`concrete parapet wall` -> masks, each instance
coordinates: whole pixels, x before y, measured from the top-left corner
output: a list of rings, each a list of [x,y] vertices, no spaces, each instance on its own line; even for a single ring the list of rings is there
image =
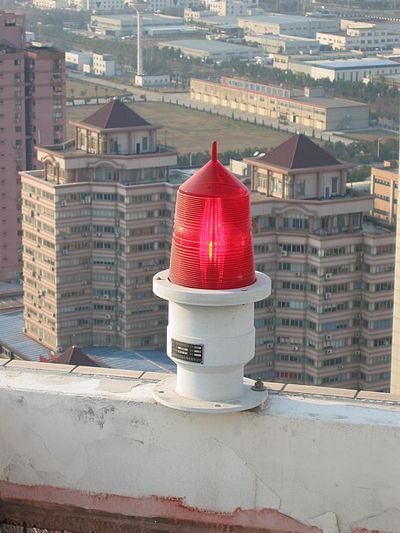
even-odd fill
[[[226,415],[182,413],[156,404],[152,398],[152,386],[162,375],[122,373],[105,370],[20,362],[0,364],[0,518],[31,519],[40,527],[54,527],[78,531],[201,531],[206,529],[226,531],[261,531],[288,533],[400,532],[400,396],[335,389],[271,384],[267,409]],[[164,529],[152,528],[156,523],[165,525]]]

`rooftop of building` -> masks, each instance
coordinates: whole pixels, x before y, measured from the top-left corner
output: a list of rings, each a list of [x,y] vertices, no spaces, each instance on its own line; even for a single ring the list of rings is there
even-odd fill
[[[161,388],[159,373],[116,372],[103,369],[11,361],[0,364],[1,438],[3,446],[0,458],[0,479],[1,493],[0,518],[52,530],[93,531],[111,531],[118,522],[128,531],[183,531],[193,533],[204,530],[285,533],[323,533],[374,532],[397,533],[400,520],[400,464],[398,460],[398,444],[400,436],[400,396],[382,393],[267,383],[268,395],[266,408],[231,414],[199,414],[174,410],[155,403],[152,394],[153,387]]]
[[[142,22],[144,26],[153,25],[169,25],[174,24],[183,23],[184,21],[183,17],[172,16],[159,14],[155,14],[143,13],[141,17]],[[112,21],[119,22],[123,25],[136,25],[137,21],[137,14],[123,14],[119,15],[115,14],[106,14],[98,15],[100,14],[95,14],[91,16],[91,20],[96,20],[102,22],[107,23],[107,21]]]
[[[318,43],[318,40],[312,38],[306,37],[288,35],[282,34],[278,35],[269,33],[267,33],[263,35],[255,35],[255,37],[260,37],[271,40],[276,41],[280,41],[293,42],[302,43],[302,42],[311,44],[316,43]]]
[[[399,180],[400,174],[400,169],[398,161],[386,161],[381,164],[376,164],[371,167],[371,174],[373,175],[375,171],[384,172],[388,179]]]
[[[256,164],[269,165],[282,168],[288,170],[315,168],[335,166],[342,166],[343,163],[334,158],[331,154],[315,143],[303,134],[296,134],[291,137],[264,155],[247,159],[251,163]]]
[[[103,347],[93,346],[88,347],[80,347],[82,351],[93,358],[100,366],[112,368],[120,370],[124,369],[138,371],[175,372],[175,366],[166,355],[165,352],[153,350],[123,350],[116,347],[108,346]],[[27,336],[24,332],[23,311],[17,311],[15,312],[0,314],[0,345],[4,346],[19,357],[27,361],[40,362],[42,357],[48,359],[48,349]]]
[[[367,68],[371,67],[375,68],[392,67],[399,67],[400,65],[396,61],[388,60],[381,59],[372,57],[372,58],[349,59],[341,60],[343,59],[331,60],[319,60],[313,61],[313,64],[318,67],[336,70],[341,70],[361,68]]]
[[[177,40],[159,43],[159,45],[170,47],[192,49],[212,53],[226,52],[230,50],[233,51],[242,51],[257,52],[257,48],[247,46],[239,44],[225,42],[223,41],[208,40],[198,39],[180,39],[182,40]]]
[[[239,16],[240,20],[245,20],[249,22],[260,22],[282,24],[284,25],[294,23],[292,24],[306,23],[310,21],[320,20],[326,20],[326,17],[317,17],[319,16],[306,17],[299,15],[291,15],[275,13],[271,13],[263,15],[255,15],[250,17],[244,16]]]
[[[295,89],[291,89],[288,96],[276,94],[271,94],[270,96],[279,100],[281,99],[286,100],[290,99],[308,105],[319,107],[323,109],[332,109],[357,106],[368,107],[368,104],[356,101],[324,95],[322,96],[305,96],[303,91]],[[208,80],[192,78],[192,80],[219,85],[223,85],[228,87],[232,90],[252,92],[256,94],[262,94],[262,91],[260,91],[244,88],[231,86],[220,82]],[[268,83],[267,87],[274,87],[278,90],[282,88]],[[253,81],[254,85],[265,86],[265,84],[259,84]],[[244,79],[243,81],[252,81],[250,80]]]
[[[106,104],[91,115],[80,121],[80,123],[95,127],[103,130],[110,129],[137,128],[140,127],[148,127],[152,125],[144,119],[119,99],[112,99]]]

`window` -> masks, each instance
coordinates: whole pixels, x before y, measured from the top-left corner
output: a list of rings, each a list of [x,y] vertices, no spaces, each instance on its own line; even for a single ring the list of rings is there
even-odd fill
[[[331,194],[334,195],[338,194],[338,177],[333,177],[331,183]]]

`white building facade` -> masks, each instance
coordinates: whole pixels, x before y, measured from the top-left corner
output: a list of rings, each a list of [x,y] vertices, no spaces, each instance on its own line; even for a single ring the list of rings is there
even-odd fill
[[[111,76],[115,75],[115,62],[112,55],[108,54],[98,54],[94,53],[93,56],[92,69],[92,73],[99,76]]]
[[[340,80],[354,82],[367,80],[377,76],[382,76],[400,73],[400,63],[390,60],[386,60],[375,58],[364,58],[360,59],[330,60],[312,61],[289,61],[287,69],[297,73],[302,73],[310,76],[314,79],[320,79],[327,78],[332,81]]]
[[[323,17],[323,18],[281,15],[271,14],[238,19],[239,26],[247,32],[260,35],[271,34],[280,35],[284,34],[311,38],[315,38],[317,32],[321,31],[328,32],[337,32],[340,28],[340,24],[339,19],[332,17]]]
[[[379,25],[368,23],[362,23],[356,22],[347,26],[345,33],[332,33],[318,32],[316,37],[321,45],[329,45],[336,50],[378,50],[391,49],[400,43],[400,26],[396,29],[391,26],[387,28],[386,25]]]

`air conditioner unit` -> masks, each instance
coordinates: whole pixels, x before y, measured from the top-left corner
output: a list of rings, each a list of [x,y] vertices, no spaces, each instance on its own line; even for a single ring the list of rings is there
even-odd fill
[[[27,333],[27,328],[24,327],[22,331],[24,332],[22,333]]]
[[[109,300],[110,298],[110,296],[108,295],[103,295],[103,299],[105,300]]]
[[[280,254],[282,257],[286,257],[288,256],[288,252],[286,250],[282,250],[281,249]]]
[[[116,330],[119,332],[123,329],[119,326],[117,326]]]
[[[295,275],[297,277],[301,277],[302,276],[302,272],[296,272]]]
[[[327,355],[332,354],[333,350],[331,349],[326,349],[325,352]]]
[[[122,301],[122,296],[117,296],[117,301]]]
[[[97,237],[101,237],[102,235],[102,233],[97,233]]]
[[[105,317],[107,319],[111,319],[111,315],[110,314],[106,314]]]
[[[66,204],[66,202],[64,201],[60,201],[59,205],[62,207],[64,207]]]
[[[359,313],[358,312],[355,316],[355,318],[361,318],[361,314]]]
[[[332,336],[330,335],[326,335],[325,338],[325,340],[331,340],[332,338]]]
[[[295,351],[299,351],[299,346],[295,345],[293,347],[294,352]]]
[[[266,343],[266,348],[269,348],[267,349],[273,348],[273,343]]]
[[[109,330],[113,330],[113,326],[111,325],[109,325],[108,328]]]
[[[331,293],[325,293],[325,299],[329,299],[333,296],[332,295]]]
[[[328,280],[332,279],[332,275],[331,273],[327,273],[325,276],[325,279]]]
[[[67,255],[68,254],[68,250],[67,249],[63,249],[62,252],[63,255]]]
[[[344,369],[345,367],[345,365],[338,365],[338,369]]]
[[[106,267],[107,270],[111,270],[113,268],[109,265],[107,266]]]
[[[361,355],[361,351],[357,350],[359,351],[355,351],[354,354],[354,356],[360,356]]]

